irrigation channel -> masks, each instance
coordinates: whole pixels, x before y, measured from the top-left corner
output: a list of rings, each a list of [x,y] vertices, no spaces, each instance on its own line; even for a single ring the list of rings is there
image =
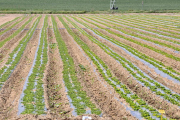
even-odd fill
[[[0,119],[63,119],[81,119],[86,118],[108,120],[117,119],[146,120],[161,120],[161,115],[158,110],[164,110],[165,112],[162,117],[163,120],[180,120],[180,68],[180,49],[179,20],[177,16],[169,15],[164,16],[160,14],[158,15],[124,14],[126,15],[26,15],[19,15],[4,22],[0,26],[0,56],[0,103],[0,110]]]

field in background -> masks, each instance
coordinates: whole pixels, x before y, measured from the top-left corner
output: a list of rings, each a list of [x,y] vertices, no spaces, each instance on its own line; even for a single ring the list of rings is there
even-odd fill
[[[29,0],[1,0],[0,3],[0,10],[10,10],[8,11],[15,10],[19,10],[17,11],[24,10],[22,11],[30,10],[34,11],[38,10],[42,11],[44,10],[57,11],[64,11],[62,10],[69,11],[107,11],[111,8],[109,8],[110,0]],[[180,10],[179,3],[180,5],[180,0],[117,0],[117,6],[119,7],[119,11],[134,11],[145,10],[149,11],[160,10]],[[142,1],[143,1],[143,7],[142,5]]]

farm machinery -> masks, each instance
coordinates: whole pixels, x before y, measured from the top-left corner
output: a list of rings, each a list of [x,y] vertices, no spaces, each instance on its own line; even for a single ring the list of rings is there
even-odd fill
[[[118,10],[118,6],[117,8],[115,5],[116,0],[110,0],[110,9],[113,10]]]

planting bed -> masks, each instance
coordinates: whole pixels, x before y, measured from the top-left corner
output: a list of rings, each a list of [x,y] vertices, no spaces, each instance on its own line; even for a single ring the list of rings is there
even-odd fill
[[[162,117],[163,120],[180,120],[180,37],[179,33],[180,31],[177,17],[168,15],[152,15],[154,16],[137,14],[135,15],[17,15],[13,17],[0,19],[0,115],[0,119],[16,119],[20,120],[29,119],[65,119],[81,119],[89,117],[95,120],[141,120],[145,119],[150,120],[160,120],[161,116],[158,110],[163,109],[165,112]]]

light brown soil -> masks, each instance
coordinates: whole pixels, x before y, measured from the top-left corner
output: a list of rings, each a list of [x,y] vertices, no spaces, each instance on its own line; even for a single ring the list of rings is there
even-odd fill
[[[38,41],[40,30],[36,30],[32,38],[29,42],[19,63],[16,68],[13,72],[9,79],[6,81],[1,90],[0,99],[0,103],[1,103],[0,107],[1,113],[0,112],[1,119],[6,119],[4,118],[12,119],[16,118],[18,109],[18,107],[20,96],[21,95],[25,80],[29,72],[32,65],[35,54],[36,48],[37,50]],[[43,21],[43,17],[42,17],[39,24],[41,24],[42,26]]]
[[[169,54],[171,54],[177,57],[180,57],[180,54],[173,52],[177,50],[170,48],[164,46],[160,47],[161,45],[160,46],[154,45],[155,44],[151,42],[150,44],[147,40],[147,42],[143,41],[143,39],[139,38],[140,39],[133,38],[126,35],[126,37],[131,38],[134,40],[138,41],[144,44],[148,45],[152,47],[160,50],[165,52]],[[152,37],[145,35],[139,35],[141,36],[152,40],[164,43],[168,45],[175,46],[173,47],[179,48],[180,46],[180,45],[173,43],[167,41]],[[116,33],[120,34],[124,36],[124,35],[120,33],[116,30],[114,29],[112,29],[110,30]],[[129,30],[127,30],[123,28],[122,28],[118,30],[122,31],[120,30],[122,29],[128,32],[129,33],[135,33]],[[165,48],[162,48],[163,47]]]
[[[111,28],[111,32],[112,31],[115,33],[122,35],[126,37],[134,40],[144,44],[147,45],[148,45],[152,47],[160,50],[166,52],[166,53],[171,54],[177,57],[180,57],[180,55],[176,53],[174,53],[175,50],[174,49],[168,48],[164,46],[164,48],[160,47],[161,46],[153,45],[155,44],[151,42],[151,43],[143,41],[144,40],[140,38],[136,39],[138,38],[133,38],[127,35],[125,35],[119,32],[115,29]],[[180,45],[171,43],[166,41],[162,40],[152,37],[144,35],[145,36],[141,35],[142,36],[146,38],[148,38],[152,40],[157,41],[168,44],[169,45],[171,45],[178,48],[180,47]],[[125,28],[122,28],[118,30],[121,31],[121,29],[127,31],[129,33],[131,33],[136,34],[136,33]],[[97,24],[102,27],[105,28],[106,28],[106,26],[98,23],[94,23]],[[95,20],[102,22],[100,20],[96,19]],[[109,23],[107,23],[107,25],[112,25]],[[96,26],[90,25],[94,27]],[[92,22],[91,20],[90,22]]]
[[[143,47],[140,47],[142,46],[136,44],[123,39],[118,38],[118,37],[111,34],[111,35],[104,31],[100,31],[102,32],[109,35],[119,41],[131,46],[132,47],[145,54],[148,56],[152,57],[157,60],[162,62],[163,63],[167,66],[170,66],[174,68],[175,70],[180,71],[180,63],[177,61],[167,57],[163,55],[153,51],[147,48]]]
[[[159,30],[164,30],[167,32],[162,32],[158,31],[161,33],[165,33],[163,34],[178,36],[177,34],[176,35],[171,33],[169,33],[169,31],[174,32],[174,33],[179,33],[178,29],[173,28],[175,27],[171,28],[173,27],[169,28],[171,27],[167,28],[159,28],[164,26],[156,26],[157,28],[154,30],[154,28],[155,26],[146,26],[145,24],[146,28],[146,29],[151,30],[153,30],[154,32],[158,32],[155,30],[161,29]],[[114,19],[112,20],[118,22],[116,23],[121,23],[121,21],[126,22],[124,23],[129,23],[129,25],[131,25],[137,28],[133,28],[135,29],[140,27],[140,26],[132,24],[132,23],[136,23],[136,21],[142,20],[140,19],[134,19],[136,20],[132,19],[134,20],[128,19],[129,20],[119,19],[115,19],[117,18]],[[102,21],[105,22],[103,21],[107,22],[107,24],[112,21],[108,20],[110,19],[107,20],[102,18],[96,19],[98,18],[92,18],[98,21]],[[127,26],[119,24],[118,26],[120,26],[121,28],[121,26],[126,28]],[[137,30],[142,32],[144,33],[147,33],[147,32],[141,30]],[[112,26],[113,27],[117,27],[111,24],[108,24]],[[172,40],[177,41],[179,40],[175,40],[170,38]],[[151,33],[148,33],[149,34],[151,35]]]
[[[130,105],[116,93],[113,87],[106,83],[106,82],[101,76],[96,67],[92,62],[87,60],[84,52],[79,49],[75,41],[69,34],[66,29],[60,29],[59,31],[62,37],[65,42],[69,52],[74,61],[78,79],[81,83],[83,89],[91,99],[91,101],[103,112],[103,118],[96,115],[82,115],[75,117],[72,116],[72,110],[70,107],[69,102],[66,96],[65,86],[63,82],[63,64],[59,54],[58,47],[52,49],[48,45],[48,58],[49,60],[45,72],[43,82],[44,80],[44,91],[45,102],[47,110],[47,115],[23,115],[17,116],[18,106],[20,97],[25,80],[28,74],[33,62],[38,42],[40,30],[36,30],[32,38],[28,44],[20,61],[16,68],[10,77],[6,82],[2,88],[0,92],[0,119],[17,120],[22,120],[26,119],[31,120],[81,120],[83,116],[91,116],[95,120],[114,120],[125,119],[134,120],[135,118],[131,115],[129,111],[126,111],[125,107],[118,102],[115,97],[119,99],[123,103],[128,106]],[[76,33],[91,49],[94,53],[100,57],[111,70],[116,77],[136,94],[143,99],[150,105],[157,109],[165,109],[166,113],[165,116],[173,118],[180,119],[180,109],[176,106],[169,103],[157,96],[148,89],[140,84],[130,76],[129,72],[124,68],[114,59],[103,51],[102,49],[92,42],[86,37],[79,33],[77,29],[73,29],[74,33]],[[85,29],[87,32],[112,49],[120,55],[126,58],[139,67],[145,72],[155,79],[171,89],[176,92],[180,93],[180,86],[167,79],[160,76],[154,71],[150,68],[139,61],[130,56],[117,47],[98,37],[94,35],[87,29]],[[103,30],[98,30],[120,41],[131,46],[147,55],[155,58],[158,60],[162,60],[165,65],[171,65],[175,68],[179,69],[180,72],[180,63],[167,58],[164,56],[132,43],[118,37],[110,34]],[[3,57],[4,61],[0,63],[0,68],[4,65],[7,60],[9,53],[17,46],[19,42],[22,38],[27,32],[27,31],[19,34],[13,39],[3,46],[3,49],[0,49],[0,53],[3,53]],[[48,29],[47,35],[49,44],[53,43],[57,44],[53,31],[53,29]],[[58,28],[64,28],[61,22],[55,17],[56,21],[58,24]],[[38,29],[42,28],[43,24],[44,14],[43,17],[38,25]],[[79,66],[80,64],[86,67],[86,71],[83,71]],[[53,26],[49,15],[48,22],[49,26]],[[61,86],[60,90],[54,89],[57,85]],[[56,103],[63,103],[59,106],[56,106]],[[33,21],[27,25],[32,26]],[[93,66],[96,69],[97,75],[94,71]],[[84,28],[85,27],[77,23],[80,27]],[[71,28],[75,28],[70,24],[68,24]],[[67,24],[68,23],[66,19],[63,18]],[[162,41],[159,39],[153,39],[155,40]],[[92,26],[93,28],[94,26],[90,24],[87,24]],[[137,40],[142,42],[139,38]],[[69,18],[74,21],[70,16]],[[53,98],[55,100],[50,100]],[[169,51],[166,52],[170,53]],[[1,25],[1,19],[0,22]]]
[[[50,63],[49,62],[49,55],[48,57],[48,61],[46,67],[46,68],[43,75],[44,75],[43,80],[42,80],[44,84],[43,83],[44,92],[44,96],[45,106],[47,110],[46,114],[46,118],[50,118],[51,117],[49,107],[48,100],[47,87],[48,84],[46,80],[48,75],[48,67]],[[47,39],[48,41],[48,36],[49,35],[45,36]],[[49,49],[48,47],[47,52],[48,54]],[[41,30],[43,28],[42,26]],[[47,29],[47,28],[46,27],[46,29]],[[41,37],[42,37],[42,36],[41,35]]]
[[[103,51],[95,44],[93,43],[85,37],[83,35],[79,34],[81,38],[91,49],[94,52],[106,63],[115,75],[117,77],[125,84],[134,92],[140,97],[146,101],[147,103],[151,105],[157,109],[165,109],[166,111],[166,116],[173,118],[180,118],[180,110],[177,105],[173,105],[162,99],[154,94],[147,88],[138,83],[137,81],[132,78],[128,78],[129,74],[125,68],[124,68],[112,58]],[[76,33],[78,35],[77,30],[74,30]]]
[[[126,40],[118,37],[119,36],[113,35],[104,30],[98,29],[98,30],[106,35],[107,35],[119,41],[132,47],[145,54],[148,56],[152,57],[157,60],[160,61],[167,66],[170,66],[179,72],[180,72],[180,62],[167,57],[163,55],[153,51],[147,48],[143,47],[141,47],[141,46]],[[88,22],[87,24],[89,25]]]
[[[6,43],[0,50],[0,62],[1,60],[0,66],[0,70],[2,68],[7,61],[9,56],[8,57],[9,53],[10,53],[14,50],[22,39],[27,34],[28,30],[25,30],[21,32],[11,40]],[[35,18],[24,28],[30,28],[33,24],[35,22],[36,18]]]
[[[62,75],[63,69],[63,63],[60,57],[59,51],[55,37],[53,31],[53,29],[48,29],[48,41],[49,47],[48,56],[49,60],[48,62],[47,75],[45,80],[47,84],[46,86],[47,92],[48,97],[47,98],[49,108],[48,108],[51,115],[51,118],[65,118],[70,117],[72,113],[71,114],[72,109],[70,107],[69,102],[66,96],[67,92],[65,90],[65,86],[63,82],[63,73]],[[49,16],[48,20],[49,26],[52,26],[51,17]],[[56,48],[51,49],[50,44],[56,44]],[[60,87],[60,89],[57,89],[58,84]],[[61,104],[58,106],[56,105]]]
[[[140,30],[137,30],[138,29],[134,28],[132,29],[136,29],[136,30],[142,32],[142,33],[146,33],[149,34],[145,36],[149,37],[154,34],[150,33]],[[94,18],[97,20],[102,20],[107,22],[108,23],[110,22],[110,20],[102,19],[103,18],[98,19]],[[122,28],[126,28],[127,26],[119,24],[118,26],[121,26]],[[179,40],[175,40],[170,38],[167,38],[174,41],[178,41],[179,43]],[[112,19],[118,23],[119,22],[121,22],[115,19]],[[107,25],[111,25],[112,27],[116,27],[116,26],[109,24]],[[162,42],[164,42],[169,44],[169,42],[165,41]],[[138,27],[140,26],[135,25],[135,27],[139,28]],[[153,37],[153,40],[155,40],[157,39]],[[172,44],[174,45],[175,45],[177,44]],[[163,36],[162,39],[164,38]],[[159,40],[158,38],[157,40]],[[125,20],[125,22],[126,22],[126,21]],[[130,24],[131,24],[131,23],[130,22]],[[134,26],[134,25],[133,24],[133,26]],[[172,28],[171,27],[171,29],[172,29]],[[171,35],[172,35],[172,34],[171,33]],[[173,43],[170,43],[171,44]]]
[[[7,15],[0,16],[0,26],[5,23],[14,19],[17,17],[21,16],[23,15],[17,14],[10,14],[12,15],[9,14]]]
[[[76,117],[64,118],[57,118],[59,117],[55,118],[51,117],[53,118],[45,116],[28,115],[23,115],[25,116],[22,116],[16,119],[10,119],[13,120],[82,120],[82,117],[84,116],[88,116],[92,118],[92,120],[107,120],[109,119],[98,117],[100,116],[95,115],[81,115]]]
[[[10,30],[6,32],[2,35],[0,37],[0,41],[3,41],[4,40],[13,34],[16,30],[14,30],[10,29]],[[30,17],[26,17],[26,18],[15,26],[12,28],[17,29],[18,29],[29,20]],[[21,20],[20,18],[19,22]]]
[[[123,13],[119,14],[119,13],[116,15],[155,15],[168,16],[180,16],[180,14],[178,13]],[[111,13],[110,15],[112,15]]]
[[[139,41],[139,42],[144,44],[147,45],[151,46],[152,47],[160,50],[165,52],[169,54],[171,54],[177,57],[180,57],[180,54],[176,53],[173,52],[177,50],[170,48],[164,46],[160,47],[161,45],[160,46],[154,45],[154,43],[153,42],[149,43],[148,41],[146,42],[142,40],[144,39],[138,38],[140,39],[133,38],[126,35],[124,35],[120,33],[116,30],[114,29],[112,29],[110,30],[116,33],[120,34],[127,37],[128,38],[132,38],[134,40]],[[152,37],[145,35],[140,35],[142,36],[149,39],[156,41],[163,42],[161,43],[166,43],[168,45],[175,46],[173,47],[179,48],[180,46],[180,45],[166,41],[162,40]],[[126,31],[130,33],[133,31],[127,30]],[[120,30],[121,32],[121,29]]]
[[[140,61],[136,59],[129,55],[125,52],[119,48],[115,46],[109,42],[105,41],[107,40],[102,39],[95,35],[87,29],[85,29],[88,33],[100,41],[104,44],[111,48],[113,50],[121,56],[125,57],[125,58],[133,63],[137,66],[143,71],[150,76],[156,80],[169,88],[175,92],[180,93],[180,85],[174,82],[173,81],[163,77],[158,74],[152,69],[144,64]]]
[[[178,23],[179,21],[175,19],[173,19],[163,18],[164,21],[168,21]],[[153,19],[157,17],[153,16],[148,16],[148,18],[152,19],[150,20],[157,23],[158,23],[159,21],[157,22],[156,21],[156,19]],[[178,28],[174,27],[170,27],[172,26],[169,27],[178,31]],[[161,23],[165,23],[162,21],[160,21]],[[170,25],[171,25],[171,24],[170,23]],[[162,24],[162,26],[163,26],[163,25]]]
[[[148,22],[148,25],[146,24],[147,22],[148,21],[140,19],[134,18],[136,19],[130,19],[126,20],[128,19],[123,19],[124,22],[125,20],[125,22],[130,24],[135,23],[138,21],[138,23],[143,23],[142,24],[142,26],[146,27],[147,30],[150,30],[156,32],[158,31],[156,30],[161,30],[157,32],[161,33],[164,33],[168,35],[172,35],[178,37],[180,36],[178,35],[177,34],[178,33],[179,33],[177,29],[168,27],[169,28],[164,27],[164,26],[159,24],[157,25],[152,25],[151,23],[149,24]],[[137,25],[135,24],[132,25],[138,28],[139,27],[141,26],[138,26],[138,24]],[[170,31],[176,33],[176,34],[173,34],[168,32]],[[153,28],[156,26],[158,28]]]
[[[120,99],[123,103],[127,105],[127,103],[122,99],[120,97],[110,85],[105,82],[101,76],[100,73],[98,73],[99,77],[102,81],[102,83],[99,81],[97,77],[93,71],[93,67],[92,67],[90,62],[83,56],[84,52],[83,51],[83,55],[81,52],[75,43],[75,42],[72,37],[70,37],[67,31],[63,29],[62,30],[61,28],[60,32],[68,48],[70,55],[72,56],[76,66],[76,70],[78,75],[78,78],[87,94],[96,105],[98,107],[102,110],[103,114],[103,118],[105,117],[107,120],[106,116],[110,117],[110,119],[120,119],[127,118],[132,120],[135,119],[129,112],[125,110],[124,106],[119,103],[115,98],[115,97]],[[85,72],[81,70],[79,66],[80,64],[86,67],[88,69]],[[63,28],[63,26],[59,26],[61,27]],[[110,91],[112,92],[107,92]]]
[[[17,120],[32,119],[36,119],[41,120],[39,119],[44,120],[52,120],[50,119],[55,120],[55,119],[68,120],[81,120],[82,118],[82,116],[91,116],[93,120],[112,120],[108,118],[110,117],[103,117],[103,118],[96,115],[81,115],[76,117],[72,117],[64,119],[61,118],[57,116],[56,118],[52,118],[44,116],[39,116],[27,115],[23,115],[25,116],[20,116]],[[120,111],[124,113],[126,111],[121,108],[122,110]],[[109,105],[107,104],[103,104],[107,107]],[[114,107],[116,107],[116,105],[114,102]],[[68,46],[70,44],[72,46],[70,42],[69,44],[68,42]],[[133,117],[127,117],[131,119]],[[118,114],[116,112],[113,114]],[[110,116],[113,117],[115,118],[115,116]],[[93,83],[96,85],[99,85],[97,84]],[[109,101],[109,98],[105,98],[108,99]],[[100,95],[96,96],[99,97],[99,96]],[[102,99],[101,103],[103,101]],[[97,90],[96,92],[98,92]],[[113,104],[112,102],[111,104]],[[54,54],[54,51],[53,52]],[[118,103],[117,104],[118,106]]]
[[[22,17],[21,17],[16,20],[4,26],[0,29],[0,32],[5,31],[2,29],[7,29],[8,28],[18,21],[21,20]]]
[[[138,38],[133,38],[127,35],[122,34],[117,31],[118,30],[112,29],[110,30],[113,31],[115,33],[121,34],[122,35],[128,38],[132,39],[141,43],[145,45],[147,45],[159,50],[163,51],[169,54],[171,54],[177,57],[180,57],[180,55],[176,53],[172,52],[176,50],[169,48],[163,46],[161,47],[156,45],[155,44],[151,42],[151,43],[144,41],[142,41],[144,40],[140,38],[136,39]],[[168,45],[172,45],[178,48],[180,47],[179,45],[175,45],[168,42]],[[157,39],[151,38],[146,36],[146,38],[154,39],[155,40],[161,42]],[[130,32],[132,31],[128,31],[126,32]],[[163,41],[163,43],[167,43],[165,42]],[[165,48],[161,48],[163,47],[164,47]]]
[[[132,19],[129,15],[129,17],[121,19],[117,18],[114,18],[113,21],[116,20],[114,21],[120,22],[122,20],[124,22],[129,23],[127,24],[131,24],[136,27],[137,27],[137,28],[142,26],[146,27],[146,29],[154,31],[159,30],[161,30],[158,32],[163,33],[165,33],[162,31],[170,32],[169,31],[176,33],[178,33],[178,29],[174,27],[168,26],[168,28],[164,25],[160,24],[164,22],[160,21],[162,22],[155,21],[157,20],[152,20],[154,18],[151,18],[151,20],[146,19],[145,17],[147,16],[144,16],[145,19],[143,19],[136,17],[135,19],[134,15]],[[170,34],[175,35],[171,33],[166,33],[164,34]],[[153,24],[148,21],[154,22],[154,24]],[[177,34],[174,36],[178,36]],[[165,20],[166,22],[166,19],[162,19]],[[140,24],[141,26],[138,25]],[[157,23],[159,24],[156,24]],[[155,27],[157,28],[154,28]],[[168,29],[169,28],[171,29]]]

